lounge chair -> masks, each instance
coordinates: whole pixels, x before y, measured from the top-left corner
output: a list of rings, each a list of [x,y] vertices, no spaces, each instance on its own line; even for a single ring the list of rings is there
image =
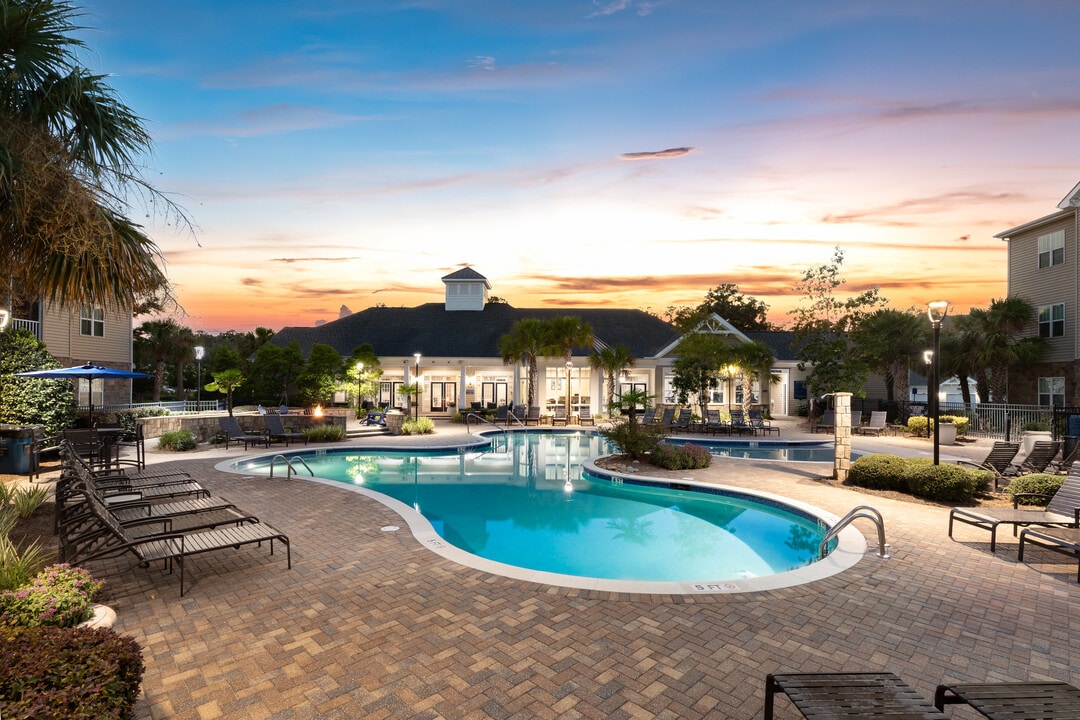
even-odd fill
[[[497,407],[493,422],[496,424],[506,424],[508,421],[510,413],[510,406],[505,404]]]
[[[815,433],[820,430],[823,431],[833,431],[835,428],[835,411],[831,409],[826,409],[820,421],[813,424],[810,432]]]
[[[665,430],[670,430],[674,423],[675,413],[675,408],[665,408],[662,413],[659,423]]]
[[[954,520],[990,531],[991,535],[990,550],[993,554],[996,549],[996,532],[999,525],[1013,525],[1015,535],[1019,526],[1035,525],[1080,527],[1080,470],[1074,469],[1069,474],[1057,492],[1049,499],[1049,503],[1044,510],[1019,509],[1019,499],[1047,496],[1028,493],[1017,493],[1014,497],[1014,508],[951,508],[949,516],[948,536],[952,537]]]
[[[595,421],[593,417],[589,406],[582,406],[579,412],[579,425],[595,425]]]
[[[1045,472],[1060,451],[1061,443],[1057,441],[1035,441],[1031,451],[1019,464],[1018,474],[1040,473]]]
[[[770,674],[766,676],[764,711],[764,720],[772,720],[774,716],[774,695],[778,692],[786,694],[797,709],[807,718],[853,718],[885,717],[927,720],[948,720],[947,716],[897,676],[888,672],[872,673],[832,673]]]
[[[308,443],[308,437],[304,432],[286,431],[281,420],[280,416],[267,414],[263,418],[266,425],[270,441],[278,440],[283,441],[287,448],[290,442],[302,440],[306,446]]]
[[[1061,460],[1051,462],[1048,471],[1064,475],[1068,474],[1072,466],[1080,456],[1080,441],[1073,446],[1071,451],[1067,456],[1063,456]]]
[[[264,445],[269,447],[269,435],[265,433],[251,433],[246,431],[240,426],[238,420],[234,417],[229,416],[219,418],[219,424],[226,437],[226,449],[228,449],[230,443],[234,442],[238,443],[243,442],[246,451],[250,445]]]
[[[762,410],[749,410],[749,424],[753,427],[755,431],[760,431],[763,436],[775,432],[779,436],[780,432],[780,428],[772,425],[769,421],[765,419]]]
[[[269,543],[272,556],[275,541],[283,542],[287,551],[287,566],[291,569],[291,548],[288,537],[284,534],[263,523],[242,524],[234,527],[220,528],[189,533],[177,532],[142,537],[138,537],[114,518],[94,493],[89,493],[88,497],[92,511],[105,528],[106,533],[90,548],[72,558],[71,561],[81,564],[98,559],[112,557],[128,552],[133,553],[144,566],[152,562],[162,560],[171,573],[174,562],[180,567],[180,596],[184,595],[185,575],[185,562],[188,556],[200,553],[239,547],[243,545]]]
[[[984,460],[978,463],[966,460],[959,460],[958,464],[967,465],[992,472],[994,476],[993,486],[995,491],[999,488],[999,481],[1006,485],[1017,472],[1017,468],[1013,465],[1013,461],[1020,449],[1019,443],[996,441]]]
[[[693,414],[692,410],[688,408],[683,408],[679,410],[678,414],[670,428],[672,432],[688,432],[690,431]]]
[[[656,407],[649,407],[644,412],[640,419],[640,423],[643,425],[653,425],[656,421]]]
[[[726,433],[730,432],[730,427],[722,420],[718,409],[706,409],[706,420],[704,424],[704,431],[713,434]]]
[[[989,718],[1043,718],[1047,720],[1054,718],[1071,718],[1080,717],[1080,689],[1063,682],[1003,682],[999,683],[960,683],[939,685],[936,690],[934,703],[937,708],[943,710],[946,704],[965,703]]]
[[[1023,562],[1025,543],[1036,545],[1056,552],[1074,557],[1078,560],[1077,577],[1077,582],[1080,583],[1080,528],[1072,527],[1043,527],[1041,528],[1027,528],[1020,533],[1018,561]],[[1075,708],[1080,714],[1080,704]]]
[[[568,421],[566,413],[565,406],[560,405],[555,408],[553,417],[552,418],[552,425],[567,425]]]
[[[874,434],[875,435],[880,435],[886,432],[887,428],[887,413],[884,411],[872,411],[870,420],[867,424],[854,427],[855,432],[864,435]]]
[[[532,425],[540,426],[541,422],[540,406],[529,406],[524,420],[524,424],[527,426]]]
[[[742,410],[730,410],[730,426],[732,431],[740,434],[747,433],[752,435],[756,434],[755,428],[750,424],[746,422],[744,414]]]

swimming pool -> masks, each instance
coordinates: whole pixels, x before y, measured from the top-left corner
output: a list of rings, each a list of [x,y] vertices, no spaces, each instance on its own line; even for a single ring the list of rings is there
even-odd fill
[[[690,444],[704,446],[713,456],[760,460],[773,460],[791,462],[834,462],[835,449],[833,441],[733,440],[714,440],[695,438],[680,437],[668,441],[674,444]]]
[[[831,574],[840,560],[853,565],[851,545],[844,537],[824,561],[814,562],[821,536],[836,518],[814,508],[765,494],[686,483],[651,482],[612,474],[590,465],[589,459],[610,452],[603,438],[592,432],[501,433],[484,449],[418,452],[374,451],[340,448],[290,453],[289,458],[301,457],[319,479],[375,497],[398,511],[421,542],[438,553],[469,566],[519,578],[565,586],[644,592],[728,592],[786,586],[809,575]],[[251,474],[270,474],[270,455],[220,465],[222,469]],[[279,459],[276,474],[285,471]]]

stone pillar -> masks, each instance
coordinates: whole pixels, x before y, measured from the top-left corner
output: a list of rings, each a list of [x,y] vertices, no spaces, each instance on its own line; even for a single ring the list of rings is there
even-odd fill
[[[834,478],[840,482],[845,482],[850,466],[852,429],[851,425],[852,421],[851,401],[852,393],[846,392],[838,392],[834,394],[835,408],[835,424],[834,428],[835,438]]]

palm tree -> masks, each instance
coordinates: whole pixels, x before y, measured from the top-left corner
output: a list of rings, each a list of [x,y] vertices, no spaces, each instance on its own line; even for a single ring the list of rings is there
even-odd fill
[[[931,328],[923,313],[912,310],[907,311],[886,308],[875,311],[863,319],[853,332],[854,345],[862,353],[867,365],[873,370],[883,374],[885,381],[887,402],[894,402],[898,399],[906,405],[909,388],[909,371],[912,362],[918,360],[931,341]]]
[[[606,405],[610,412],[614,405],[614,401],[617,375],[628,367],[632,367],[635,363],[635,359],[628,349],[622,344],[614,347],[604,346],[592,354],[589,358],[591,367],[607,375],[607,400]]]
[[[167,292],[168,282],[158,263],[160,251],[140,226],[130,221],[131,199],[148,200],[185,225],[189,225],[182,212],[142,177],[139,159],[150,151],[151,141],[141,118],[121,102],[102,75],[93,75],[80,65],[75,53],[85,46],[72,35],[82,29],[75,23],[81,14],[65,0],[5,0],[0,6],[0,234],[5,238],[0,250],[0,289],[32,298],[40,296],[60,305],[130,306],[138,298]]]
[[[580,317],[572,316],[566,316],[551,319],[547,323],[548,340],[544,354],[549,357],[562,357],[568,368],[568,374],[574,348],[590,348],[594,342],[594,336],[590,325],[581,321]],[[571,415],[569,388],[569,374],[568,381],[567,395],[565,399],[567,418]]]
[[[971,410],[972,401],[968,379],[974,378],[982,400],[989,400],[989,393],[987,373],[975,360],[978,337],[978,332],[975,326],[975,318],[971,315],[957,315],[943,329],[940,344],[941,357],[939,366],[944,377],[956,377],[959,382],[962,401],[966,409]]]
[[[135,345],[142,361],[153,368],[154,381],[153,402],[160,402],[167,364],[176,358],[177,343],[181,333],[181,327],[172,320],[145,321],[135,331]]]
[[[733,365],[738,368],[743,378],[743,411],[748,414],[753,403],[752,388],[754,382],[760,380],[762,385],[777,379],[769,373],[769,369],[775,360],[774,354],[770,348],[762,343],[755,341],[751,341],[734,346],[732,355]]]
[[[543,354],[548,342],[547,324],[542,320],[534,318],[525,318],[514,323],[509,334],[502,337],[499,342],[499,352],[505,365],[523,363],[527,369],[527,389],[528,403],[530,407],[536,405],[537,360]]]
[[[971,313],[974,335],[973,340],[976,350],[975,356],[979,363],[989,369],[989,390],[992,401],[996,403],[1007,403],[1008,369],[1012,366],[1026,366],[1038,361],[1046,345],[1043,337],[1022,335],[1034,324],[1037,316],[1035,307],[1028,300],[1015,296],[992,300],[988,309],[973,309]]]

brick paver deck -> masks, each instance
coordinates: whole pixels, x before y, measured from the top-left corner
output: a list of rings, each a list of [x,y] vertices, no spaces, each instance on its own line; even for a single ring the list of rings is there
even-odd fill
[[[146,671],[138,718],[760,718],[766,672],[893,671],[929,698],[940,681],[1055,680],[1080,684],[1080,585],[1074,582],[1075,563],[1033,548],[1034,565],[1017,563],[1015,539],[1006,531],[996,556],[988,552],[988,533],[961,527],[954,542],[946,537],[947,508],[862,495],[816,479],[822,468],[749,461],[718,461],[707,473],[721,482],[758,488],[809,502],[839,515],[867,500],[884,514],[893,558],[879,561],[871,551],[852,571],[808,585],[763,593],[736,595],[628,596],[528,584],[459,566],[420,547],[397,515],[377,502],[342,489],[298,480],[246,478],[213,470],[225,453],[219,450],[204,459],[170,462],[291,537],[294,569],[286,570],[284,557],[254,547],[189,559],[187,595],[180,599],[178,579],[157,569],[131,568],[112,579],[109,602],[118,611],[118,628],[143,644]],[[796,717],[789,704],[779,701],[777,718]],[[976,717],[957,707],[950,717]],[[874,529],[859,526],[870,541]]]

